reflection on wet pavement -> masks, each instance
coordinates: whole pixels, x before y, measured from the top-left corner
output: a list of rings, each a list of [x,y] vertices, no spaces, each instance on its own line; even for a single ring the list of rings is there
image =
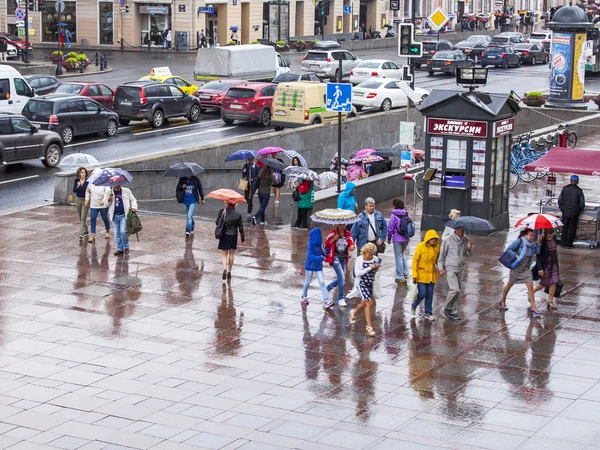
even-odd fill
[[[246,244],[238,247],[231,283],[221,283],[221,259],[214,236],[214,219],[198,220],[196,236],[185,244],[182,218],[143,216],[144,228],[129,257],[113,257],[114,242],[98,239],[95,245],[78,242],[73,207],[45,207],[0,218],[0,448],[33,450],[52,448],[77,449],[318,449],[478,448],[495,449],[600,449],[600,331],[600,258],[590,249],[560,250],[561,276],[567,292],[557,301],[558,308],[533,321],[528,317],[526,287],[517,285],[510,291],[506,313],[496,307],[508,273],[496,260],[515,233],[504,231],[488,237],[471,237],[476,249],[468,264],[461,312],[466,319],[457,323],[440,318],[432,323],[411,315],[409,303],[414,287],[395,284],[393,254],[386,252],[381,272],[382,293],[373,310],[376,338],[364,336],[364,317],[351,327],[347,308],[324,314],[316,285],[309,290],[311,304],[304,312],[299,306],[307,235],[281,226],[248,227]],[[512,222],[537,208],[534,203],[543,197],[545,185],[539,182],[517,189],[510,199]],[[436,286],[434,309],[437,314],[448,287],[443,280]],[[588,201],[598,201],[600,188],[582,182]],[[377,206],[389,218],[390,202]],[[415,238],[407,249],[410,258],[419,238]],[[325,279],[332,280],[333,270],[326,266]],[[536,298],[544,311],[545,295]]]

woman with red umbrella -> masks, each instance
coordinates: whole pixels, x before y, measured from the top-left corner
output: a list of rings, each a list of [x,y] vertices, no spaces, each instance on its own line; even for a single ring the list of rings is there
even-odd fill
[[[555,237],[555,229],[551,228],[544,231],[540,252],[536,260],[536,265],[534,269],[541,278],[538,285],[535,287],[534,292],[547,288],[548,297],[547,306],[548,310],[555,310],[557,309],[553,302],[557,286],[560,282],[558,256],[557,245]]]

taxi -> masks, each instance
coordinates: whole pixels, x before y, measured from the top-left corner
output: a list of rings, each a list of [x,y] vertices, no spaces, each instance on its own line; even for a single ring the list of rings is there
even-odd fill
[[[150,74],[139,79],[138,81],[158,81],[162,83],[170,84],[174,85],[178,87],[184,92],[191,95],[198,90],[198,86],[191,84],[181,77],[172,75],[168,67],[160,67],[158,68],[153,68],[150,73]]]

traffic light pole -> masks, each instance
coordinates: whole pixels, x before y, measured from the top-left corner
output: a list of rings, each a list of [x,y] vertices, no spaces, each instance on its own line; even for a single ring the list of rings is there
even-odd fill
[[[415,82],[415,67],[414,58],[409,58],[410,69],[411,77],[410,87],[414,90]],[[416,24],[416,0],[411,0],[411,19],[413,26],[414,31]],[[407,111],[409,107],[410,103],[411,102],[407,102]],[[411,35],[411,40],[413,38]]]
[[[340,193],[341,191],[341,176],[342,154],[342,113],[338,112],[338,150],[337,154],[338,156],[337,179],[337,192]],[[337,60],[339,64],[338,73],[338,82],[342,84],[343,74],[343,66],[342,59]]]
[[[25,7],[25,28],[24,26],[25,34],[25,54],[23,59],[24,63],[29,63],[29,25],[28,21],[29,17],[28,11],[29,13],[29,1],[31,0],[26,0]]]

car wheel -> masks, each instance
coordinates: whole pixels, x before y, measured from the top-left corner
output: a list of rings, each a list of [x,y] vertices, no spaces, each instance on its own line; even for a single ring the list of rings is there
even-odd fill
[[[130,120],[126,119],[119,119],[119,124],[122,126],[127,126],[130,122]]]
[[[503,66],[501,66],[505,69],[508,69],[509,65],[508,63],[508,59],[506,58],[503,63]]]
[[[521,67],[521,61],[519,58],[515,67],[517,68]]]
[[[534,57],[532,57],[532,63],[531,61],[532,65],[536,65],[536,58]]]
[[[269,126],[271,121],[271,114],[269,110],[265,108],[265,109],[261,112],[260,121],[259,123],[265,127]]]
[[[61,132],[61,138],[64,144],[70,144],[73,140],[74,135],[73,134],[73,129],[70,127],[65,127]]]
[[[274,126],[275,131],[281,131],[285,129],[285,127],[279,126]]]
[[[59,145],[55,143],[51,143],[45,150],[44,158],[41,162],[47,167],[56,167],[60,161],[61,153],[61,149]]]
[[[117,123],[116,121],[112,119],[108,121],[107,127],[105,132],[106,136],[112,137],[112,136],[116,135],[118,127]]]
[[[165,121],[164,115],[162,111],[163,110],[157,109],[153,114],[152,118],[151,125],[154,128],[158,128],[162,127]]]
[[[544,59],[544,64],[547,64],[549,62],[549,58],[547,54]]]
[[[415,63],[415,67],[416,69],[420,69],[421,65],[420,63]]]
[[[361,105],[356,105],[355,108],[357,112],[361,112],[363,108],[363,106]]]
[[[222,118],[222,120],[223,120],[225,124],[230,125],[234,123],[234,119]]]
[[[431,76],[435,75],[434,74],[434,72],[432,71],[428,71],[428,75]]]
[[[322,121],[320,117],[316,117],[312,120],[311,125],[317,125],[322,123]]]
[[[388,98],[387,98],[383,100],[383,101],[380,108],[381,111],[388,111],[392,109],[392,103],[390,99]]]
[[[195,104],[191,106],[188,116],[188,121],[193,123],[198,121],[199,120],[200,112],[200,108],[199,106]]]

